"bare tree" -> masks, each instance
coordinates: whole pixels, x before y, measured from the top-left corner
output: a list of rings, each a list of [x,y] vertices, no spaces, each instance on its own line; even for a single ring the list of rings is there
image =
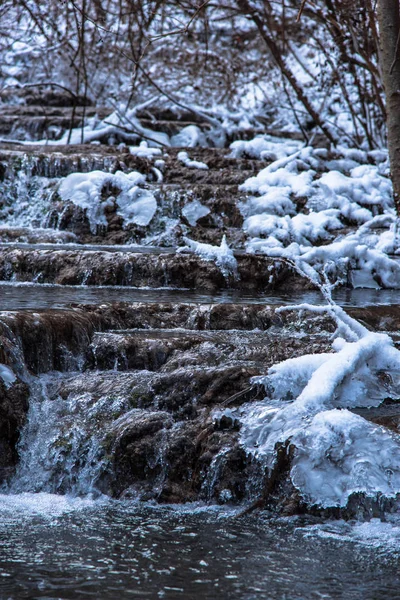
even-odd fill
[[[399,0],[378,0],[378,19],[380,34],[380,56],[383,79],[386,96],[387,125],[388,145],[394,194],[394,200],[397,213],[400,217],[400,13]]]

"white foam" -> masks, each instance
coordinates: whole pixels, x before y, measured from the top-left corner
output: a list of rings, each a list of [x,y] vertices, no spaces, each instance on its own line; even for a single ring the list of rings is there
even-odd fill
[[[40,515],[41,517],[50,518],[66,513],[85,509],[108,502],[105,496],[95,500],[90,496],[84,497],[75,497],[63,495],[58,495],[44,492],[36,493],[25,492],[17,494],[0,494],[0,515],[6,516],[10,515],[14,516],[19,514],[24,515]]]

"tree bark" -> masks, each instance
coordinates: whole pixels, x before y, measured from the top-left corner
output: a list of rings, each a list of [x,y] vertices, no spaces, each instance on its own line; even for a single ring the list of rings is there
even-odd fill
[[[378,0],[378,19],[380,35],[380,60],[386,97],[387,126],[388,144],[391,173],[393,187],[395,208],[398,216],[400,216],[400,13],[399,0]]]

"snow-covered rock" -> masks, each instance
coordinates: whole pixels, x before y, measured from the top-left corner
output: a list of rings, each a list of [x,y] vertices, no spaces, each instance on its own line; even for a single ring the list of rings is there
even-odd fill
[[[96,233],[97,225],[108,227],[105,213],[105,209],[116,204],[117,208],[117,214],[123,218],[124,225],[133,224],[144,226],[148,225],[152,219],[157,209],[157,203],[152,192],[141,187],[145,182],[145,176],[137,172],[132,172],[128,174],[118,171],[114,175],[100,171],[93,171],[88,173],[73,173],[64,178],[59,185],[58,192],[62,200],[72,202],[86,211],[92,233]],[[115,198],[110,192],[104,193],[107,188],[116,194]]]

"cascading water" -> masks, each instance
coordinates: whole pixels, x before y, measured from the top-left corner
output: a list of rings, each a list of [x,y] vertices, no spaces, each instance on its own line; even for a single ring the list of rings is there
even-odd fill
[[[16,473],[5,489],[10,494],[18,494],[24,492],[42,492],[66,494],[76,496],[97,495],[101,493],[100,479],[105,476],[108,463],[105,456],[105,443],[107,427],[107,420],[126,408],[126,402],[120,398],[111,399],[102,397],[96,400],[90,394],[83,392],[69,395],[66,399],[60,396],[58,389],[63,377],[59,374],[49,374],[35,379],[31,385],[30,405],[27,423],[21,435],[19,446],[20,460]]]

